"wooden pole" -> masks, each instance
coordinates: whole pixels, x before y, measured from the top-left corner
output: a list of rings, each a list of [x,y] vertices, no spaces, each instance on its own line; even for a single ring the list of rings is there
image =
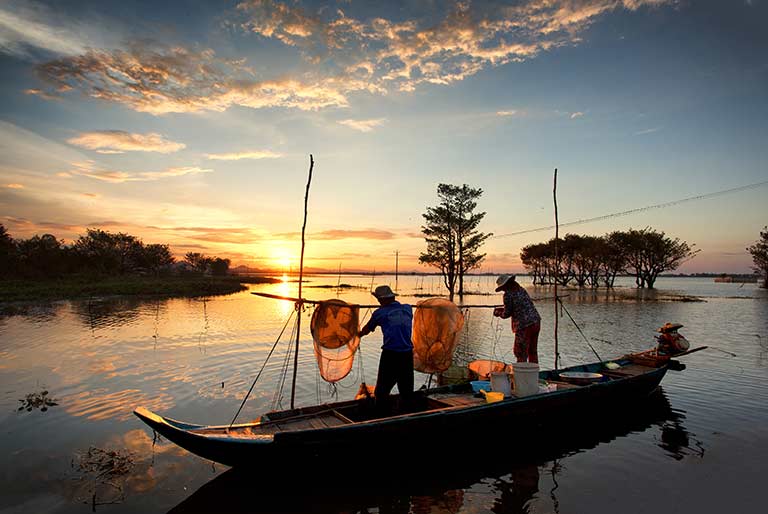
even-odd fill
[[[396,253],[396,258],[395,277],[396,281],[395,282],[395,292],[397,292],[398,286],[398,277],[399,257],[399,250],[396,250],[395,255]]]
[[[554,202],[555,228],[555,273],[554,296],[554,339],[555,357],[554,370],[558,369],[559,354],[558,339],[558,297],[557,293],[558,287],[559,263],[558,256],[558,243],[559,233],[558,218],[557,197],[556,193],[557,187],[557,168],[554,172],[553,198]]]
[[[302,293],[303,271],[303,267],[305,244],[305,233],[307,218],[307,214],[308,198],[314,163],[312,155],[310,153],[310,163],[308,179],[306,187],[304,203],[304,213],[301,238],[300,270],[299,275],[298,295],[297,310],[298,308],[294,364],[291,395],[291,409],[294,409],[296,384],[297,376],[299,349],[301,318],[301,312],[303,305]]]

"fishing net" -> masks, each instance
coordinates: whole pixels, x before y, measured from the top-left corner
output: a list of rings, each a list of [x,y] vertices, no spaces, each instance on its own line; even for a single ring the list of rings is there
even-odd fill
[[[426,373],[440,373],[446,371],[451,365],[454,351],[459,339],[459,334],[464,325],[464,316],[458,307],[451,301],[441,298],[431,298],[418,303],[414,318],[413,331],[414,353],[414,370]]]
[[[348,375],[352,368],[355,352],[359,346],[360,340],[358,333],[359,327],[359,306],[354,306],[336,298],[318,303],[313,313],[310,326],[314,345],[314,351],[321,376],[326,381],[332,383],[339,381]]]

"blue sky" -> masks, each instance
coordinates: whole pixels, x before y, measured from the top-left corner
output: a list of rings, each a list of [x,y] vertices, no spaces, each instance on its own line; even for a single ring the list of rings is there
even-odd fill
[[[488,213],[481,229],[499,236],[553,224],[552,173],[558,167],[558,207],[562,223],[768,181],[768,34],[764,29],[768,6],[765,1],[621,0],[525,0],[509,2],[289,2],[257,0],[240,2],[22,2],[0,1],[0,220],[16,238],[48,232],[69,241],[89,228],[128,232],[151,242],[169,243],[177,255],[196,250],[253,266],[296,266],[309,153],[316,161],[309,208],[307,263],[311,268],[391,270],[397,250],[401,269],[422,269],[416,259],[425,246],[419,232],[425,206],[435,204],[437,183],[467,184],[484,189],[478,208]],[[748,272],[751,260],[745,250],[768,222],[765,185],[728,194],[570,227],[569,232],[592,234],[649,226],[696,245],[701,253],[680,271]],[[520,271],[519,248],[554,236],[544,231],[489,239],[485,271]]]

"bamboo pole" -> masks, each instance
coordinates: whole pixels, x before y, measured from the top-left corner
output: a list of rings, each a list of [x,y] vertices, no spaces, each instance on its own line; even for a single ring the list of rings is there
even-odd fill
[[[558,339],[558,294],[557,296],[558,284],[559,267],[558,252],[559,226],[558,221],[557,194],[556,196],[557,186],[557,167],[554,171],[553,194],[554,205],[555,227],[555,273],[554,296],[554,339],[555,357],[554,370],[558,369],[559,354]]]
[[[310,153],[310,164],[307,184],[306,187],[304,203],[304,213],[301,238],[301,246],[300,265],[297,307],[298,311],[295,349],[291,396],[291,408],[294,409],[295,394],[298,366],[299,347],[301,320],[301,312],[303,305],[302,294],[303,272],[303,268],[305,244],[305,232],[307,219],[308,199],[314,163],[312,155]]]

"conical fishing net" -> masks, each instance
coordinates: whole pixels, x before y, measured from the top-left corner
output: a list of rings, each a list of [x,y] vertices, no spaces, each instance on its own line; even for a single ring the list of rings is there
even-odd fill
[[[347,376],[352,368],[355,353],[361,341],[358,334],[359,326],[359,306],[351,305],[341,300],[331,299],[317,304],[313,313],[310,326],[314,345],[314,350],[321,376],[325,380],[332,383],[340,380]]]
[[[464,316],[456,304],[444,298],[431,298],[418,303],[415,311],[413,329],[414,357],[414,370],[426,373],[438,373],[446,371],[451,365],[455,348],[458,342],[460,332],[464,325]]]

